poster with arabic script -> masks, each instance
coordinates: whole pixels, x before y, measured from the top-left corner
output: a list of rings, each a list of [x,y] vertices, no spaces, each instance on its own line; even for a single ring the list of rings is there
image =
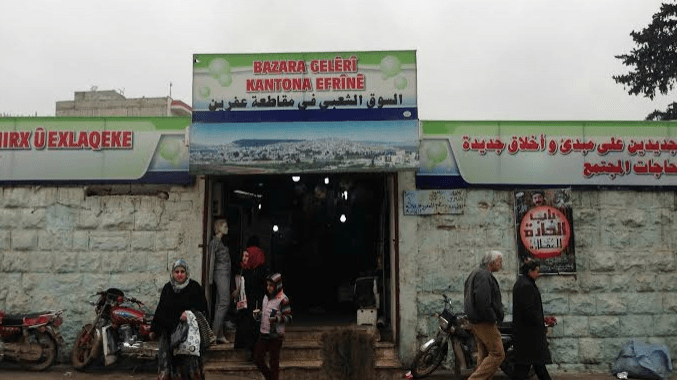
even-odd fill
[[[530,259],[537,259],[542,262],[541,273],[546,274],[570,274],[576,272],[574,235],[571,201],[571,188],[561,188],[559,189],[543,189],[519,190],[514,192],[514,205],[515,225],[518,256],[521,262]]]

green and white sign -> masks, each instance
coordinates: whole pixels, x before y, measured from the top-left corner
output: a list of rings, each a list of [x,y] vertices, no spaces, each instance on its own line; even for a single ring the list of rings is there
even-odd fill
[[[190,124],[190,118],[152,117],[112,117],[98,118],[76,117],[49,117],[45,118],[0,118],[0,181],[8,182],[23,181],[113,181],[159,183],[186,183],[192,181],[188,173],[188,148],[185,141],[186,129]]]
[[[416,51],[370,51],[365,52],[317,52],[295,53],[229,54],[195,54],[193,68],[193,121],[205,123],[258,122],[390,120],[417,120],[416,75]]]
[[[556,185],[671,186],[677,185],[677,122],[571,121],[523,121],[422,121],[419,176],[461,176],[465,182],[472,184]]]

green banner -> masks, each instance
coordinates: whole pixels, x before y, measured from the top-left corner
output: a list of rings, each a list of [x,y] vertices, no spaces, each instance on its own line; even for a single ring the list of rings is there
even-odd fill
[[[188,181],[188,148],[185,140],[186,130],[190,125],[190,118],[172,117],[38,117],[34,118],[0,118],[0,181],[94,181],[165,182],[172,183]]]
[[[419,176],[448,176],[458,175],[471,184],[558,185],[601,185],[654,186],[677,185],[677,122],[576,121],[422,121]]]

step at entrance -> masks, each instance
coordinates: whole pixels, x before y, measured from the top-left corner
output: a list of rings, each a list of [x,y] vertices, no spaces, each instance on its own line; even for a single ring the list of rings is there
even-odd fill
[[[289,325],[287,329],[280,359],[281,379],[296,379],[319,380],[326,378],[322,366],[322,335],[333,330],[337,326],[295,326]],[[232,342],[233,334],[228,334],[230,343],[217,345],[210,347],[205,356],[205,370],[209,373],[221,373],[238,374],[251,379],[257,379],[260,375],[255,365],[247,359],[245,351],[240,349],[236,350]],[[375,368],[378,379],[402,379],[403,367],[397,355],[397,348],[394,343],[376,341],[375,346]]]

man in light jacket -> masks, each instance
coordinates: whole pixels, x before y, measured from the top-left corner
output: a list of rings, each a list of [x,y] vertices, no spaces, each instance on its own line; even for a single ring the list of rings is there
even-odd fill
[[[505,357],[501,337],[497,324],[503,320],[504,315],[499,285],[492,273],[498,271],[502,268],[502,255],[500,251],[492,250],[483,257],[480,267],[474,270],[466,280],[464,290],[464,310],[471,324],[478,348],[477,369],[467,380],[486,380],[491,378],[497,370]]]

